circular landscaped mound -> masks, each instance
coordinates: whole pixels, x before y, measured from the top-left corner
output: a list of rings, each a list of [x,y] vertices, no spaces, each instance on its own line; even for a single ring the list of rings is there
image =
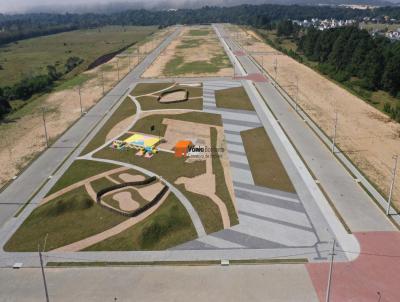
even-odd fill
[[[158,98],[158,102],[168,104],[173,103],[184,102],[188,100],[189,94],[188,90],[184,89],[173,89],[175,90],[171,90],[162,92]]]

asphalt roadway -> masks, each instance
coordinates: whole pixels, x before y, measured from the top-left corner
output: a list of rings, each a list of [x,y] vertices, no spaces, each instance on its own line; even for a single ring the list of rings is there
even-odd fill
[[[329,151],[326,147],[307,125],[296,113],[283,97],[269,81],[265,82],[254,82],[254,85],[269,107],[302,158],[318,181],[341,215],[352,232],[379,231],[392,231],[396,229],[389,220],[367,194],[361,188],[356,181],[337,160]],[[216,28],[225,42],[229,47],[230,56],[235,56],[237,61],[241,63],[236,66],[242,75],[251,74],[262,74],[259,68],[235,41],[229,38],[222,25],[217,25]]]
[[[121,81],[113,88],[85,115],[81,118],[57,140],[58,141],[45,151],[0,194],[0,228],[15,214],[17,210],[31,198],[36,193],[37,189],[43,185],[62,163],[67,160],[82,141],[107,114],[128,90],[130,87],[160,54],[179,33],[180,29],[179,27],[171,34]]]

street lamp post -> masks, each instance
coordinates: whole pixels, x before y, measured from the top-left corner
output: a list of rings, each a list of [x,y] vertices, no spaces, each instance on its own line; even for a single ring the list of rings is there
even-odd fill
[[[395,182],[396,174],[398,159],[398,155],[394,155],[393,157],[394,161],[394,165],[392,173],[392,179],[390,187],[389,194],[388,203],[386,211],[386,215],[389,215],[391,204],[393,192],[393,190]]]

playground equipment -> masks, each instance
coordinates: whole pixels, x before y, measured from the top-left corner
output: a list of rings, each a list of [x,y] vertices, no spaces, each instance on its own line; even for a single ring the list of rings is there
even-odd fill
[[[125,150],[129,148],[133,148],[137,150],[136,156],[143,156],[146,158],[150,158],[154,156],[158,151],[155,147],[160,143],[161,139],[160,137],[144,134],[138,133],[134,133],[134,134],[122,141],[118,140],[113,141],[111,147],[118,150]]]

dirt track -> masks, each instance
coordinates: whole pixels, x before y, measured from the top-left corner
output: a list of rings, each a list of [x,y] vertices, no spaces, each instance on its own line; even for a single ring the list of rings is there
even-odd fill
[[[277,81],[294,99],[296,94],[295,84],[297,76],[299,89],[298,101],[300,105],[325,132],[330,136],[332,135],[336,109],[338,113],[337,143],[343,151],[361,170],[369,179],[373,181],[384,194],[388,194],[393,162],[392,156],[400,151],[400,124],[392,121],[385,115],[365,102],[306,66],[283,54],[277,55],[264,55],[263,61],[260,55],[253,56],[260,63],[264,62],[264,68],[273,76],[275,75],[273,66],[275,58],[278,64]],[[256,34],[248,34],[248,45],[246,49],[250,51],[257,51],[270,52],[275,50],[270,46],[255,40]],[[394,201],[400,208],[400,178],[398,176],[394,194]]]

